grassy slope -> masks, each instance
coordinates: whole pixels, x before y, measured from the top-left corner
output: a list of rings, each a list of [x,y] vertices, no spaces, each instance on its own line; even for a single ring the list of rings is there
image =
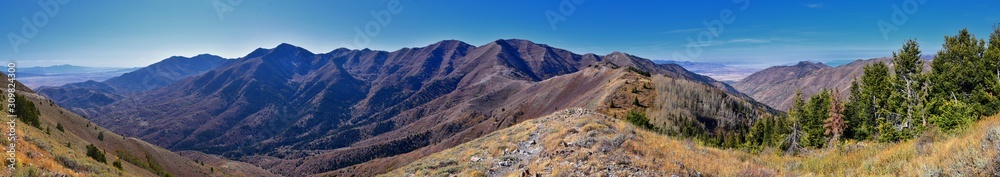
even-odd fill
[[[41,113],[41,130],[19,121],[16,126],[17,137],[16,148],[17,169],[11,175],[6,169],[0,170],[0,176],[50,176],[63,174],[71,176],[158,176],[149,170],[128,162],[121,160],[123,171],[112,166],[112,162],[120,160],[115,151],[127,151],[143,161],[148,161],[146,154],[165,171],[174,176],[234,176],[261,175],[246,172],[217,167],[210,164],[203,165],[177,154],[135,138],[127,138],[102,128],[79,116],[54,104],[48,100],[28,90],[19,90],[19,93],[25,95],[38,109]],[[107,163],[101,163],[87,156],[85,147],[92,143],[105,153]],[[56,124],[61,124],[65,131],[60,131],[56,129]],[[8,142],[4,135],[0,143],[6,146]],[[102,131],[104,135],[104,140],[98,140],[98,135]],[[253,167],[257,169],[249,172],[261,172],[260,168]],[[46,134],[45,128],[49,128],[50,134]],[[3,124],[5,134],[7,125]],[[8,120],[3,118],[4,123]]]
[[[951,135],[925,135],[917,139],[895,143],[848,142],[834,149],[817,149],[798,156],[777,155],[777,149],[753,154],[744,151],[706,147],[690,141],[635,128],[626,122],[588,111],[561,111],[545,117],[524,122],[452,148],[433,154],[390,172],[385,176],[403,176],[409,174],[420,176],[445,176],[458,173],[462,176],[539,174],[561,176],[638,174],[656,176],[667,176],[671,174],[689,175],[697,173],[726,176],[748,175],[753,176],[798,175],[864,176],[879,175],[891,176],[946,175],[963,175],[982,176],[997,175],[998,170],[1000,143],[1000,116],[986,117],[962,132]]]

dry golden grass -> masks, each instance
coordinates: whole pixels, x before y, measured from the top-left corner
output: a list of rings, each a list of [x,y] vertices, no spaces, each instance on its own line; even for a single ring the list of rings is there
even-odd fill
[[[16,154],[17,167],[13,174],[8,174],[6,168],[0,171],[0,176],[58,176],[62,175],[77,176],[156,176],[152,174],[123,162],[124,171],[110,165],[118,158],[111,154],[106,154],[108,163],[101,163],[86,156],[85,146],[89,143],[70,131],[75,125],[62,124],[67,128],[65,132],[56,129],[55,122],[65,123],[65,120],[59,120],[65,115],[52,111],[53,108],[33,94],[29,94],[29,100],[35,103],[42,113],[41,119],[43,128],[36,128],[19,121],[16,126],[17,139]],[[117,138],[121,139],[121,137],[109,132],[105,132],[107,139]],[[76,166],[66,166],[65,161],[72,163]],[[93,125],[86,130],[92,130],[97,125]],[[49,128],[49,135],[44,129]],[[4,146],[9,141],[3,140]],[[7,139],[6,135],[2,138]],[[67,143],[71,144],[68,148]]]
[[[690,140],[680,139],[636,128],[625,122],[601,115],[583,114],[573,114],[568,116],[562,111],[546,117],[531,120],[423,158],[387,174],[387,176],[404,176],[408,174],[419,176],[460,176],[540,174],[544,176],[642,175],[655,176],[706,174],[716,176],[948,176],[964,175],[969,176],[996,176],[1000,170],[998,152],[1000,148],[1000,116],[986,117],[964,130],[953,135],[940,135],[928,134],[916,139],[897,143],[845,142],[834,148],[824,149],[813,149],[797,156],[780,155],[781,150],[771,149],[755,154],[739,150],[721,149],[703,146]],[[510,167],[496,165],[510,155],[503,150],[516,149],[520,143],[530,142],[533,133],[537,136],[542,150],[535,154],[525,155],[527,161],[519,161]],[[623,136],[625,141],[617,146],[601,145]],[[595,143],[589,145],[580,145],[591,140]]]

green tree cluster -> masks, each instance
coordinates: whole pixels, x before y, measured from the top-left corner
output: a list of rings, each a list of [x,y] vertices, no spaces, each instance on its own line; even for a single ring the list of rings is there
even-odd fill
[[[626,117],[626,120],[636,126],[649,130],[654,130],[655,127],[650,123],[648,117],[643,111],[634,109],[629,111]]]
[[[113,166],[119,169],[120,170],[124,169],[123,168],[121,163],[122,162],[117,160],[113,162]]]
[[[92,144],[86,146],[87,151],[86,155],[97,161],[102,163],[106,163],[108,161],[107,160],[104,153],[97,148],[97,147]]]
[[[998,95],[1000,89],[1000,26],[996,26],[990,37],[990,43],[977,39],[966,30],[961,30],[958,35],[945,37],[946,43],[931,64],[931,72],[924,72],[924,62],[917,40],[906,40],[900,50],[893,53],[890,64],[879,61],[873,62],[863,68],[863,74],[853,82],[849,89],[848,100],[842,104],[826,89],[805,99],[798,92],[786,118],[774,117],[755,121],[748,131],[743,143],[749,147],[769,146],[785,148],[794,147],[809,147],[820,148],[829,146],[840,138],[894,142],[911,138],[932,125],[946,132],[966,126],[981,116],[995,114],[1000,106]]]
[[[863,75],[851,85],[849,100],[845,105],[844,115],[847,126],[844,137],[860,140],[876,140],[884,142],[893,142],[911,138],[932,125],[945,133],[964,127],[982,116],[996,114],[1000,104],[997,93],[1000,93],[1000,26],[995,26],[988,43],[976,37],[964,29],[954,36],[946,36],[942,48],[932,60],[930,72],[924,72],[924,62],[916,40],[907,40],[899,51],[893,53],[891,71],[886,63],[876,62],[864,67]]]
[[[40,112],[31,101],[28,101],[23,95],[17,94],[15,95],[14,110],[15,114],[19,120],[27,124],[37,128],[41,129],[40,116]]]
[[[746,141],[744,146],[752,150],[759,150],[765,147],[777,147],[783,149],[788,148],[787,143],[784,143],[792,131],[792,123],[786,115],[781,115],[777,116],[770,116],[759,119],[754,122],[746,136]]]
[[[675,136],[691,137],[718,147],[758,150],[768,146],[792,151],[804,147],[820,148],[833,146],[842,139],[894,142],[911,138],[934,126],[941,131],[948,132],[965,127],[979,117],[998,113],[1000,109],[1000,25],[994,27],[988,42],[976,38],[966,30],[959,31],[958,35],[945,37],[945,43],[932,62],[930,72],[925,72],[925,62],[917,41],[913,39],[905,41],[900,49],[894,53],[889,64],[880,61],[876,61],[864,66],[862,75],[854,80],[848,90],[849,94],[846,101],[840,102],[837,94],[825,89],[804,99],[800,91],[796,93],[795,100],[788,113],[765,117],[750,121],[746,127],[725,127],[725,131],[707,131],[697,118],[680,116],[667,116],[677,126],[660,131]],[[628,120],[641,127],[651,127],[646,117],[630,112]]]
[[[824,121],[830,118],[829,110],[831,106],[831,93],[825,89],[820,92],[811,96],[806,104],[798,104],[799,107],[791,108],[793,109],[797,109],[799,113],[797,119],[802,131],[799,141],[802,146],[809,147],[823,147],[826,141],[827,137],[824,135],[826,130]]]

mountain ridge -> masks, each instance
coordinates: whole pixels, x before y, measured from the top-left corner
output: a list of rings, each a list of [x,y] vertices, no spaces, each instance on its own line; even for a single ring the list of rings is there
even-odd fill
[[[37,89],[40,94],[52,99],[60,105],[77,113],[86,116],[91,114],[88,110],[110,104],[121,99],[125,99],[130,95],[162,87],[176,81],[205,71],[228,61],[218,56],[207,54],[201,54],[190,58],[179,56],[174,56],[150,65],[100,82],[91,80],[83,82],[71,83],[60,86],[44,86]]]
[[[261,166],[278,174],[294,176],[321,173],[367,162],[358,159],[385,158],[422,149],[414,155],[396,158],[402,163],[518,122],[547,114],[567,104],[579,104],[581,99],[597,102],[607,97],[591,96],[570,99],[583,92],[562,92],[569,81],[545,82],[561,76],[585,77],[584,73],[612,76],[625,73],[627,69],[691,82],[695,86],[728,94],[739,100],[750,100],[747,104],[754,105],[755,101],[728,85],[689,71],[675,64],[656,64],[647,59],[619,52],[604,55],[580,54],[521,39],[501,39],[479,46],[473,46],[457,40],[445,40],[424,47],[404,48],[394,51],[336,49],[327,53],[316,53],[285,43],[270,49],[259,48],[243,57],[225,63],[197,75],[181,79],[167,86],[134,94],[106,105],[82,111],[90,114],[92,120],[117,132],[138,137],[174,151],[193,150],[240,159]],[[550,98],[567,98],[568,103],[553,104],[547,95],[560,93],[569,94]],[[582,89],[605,88],[607,83],[593,82]],[[539,83],[553,83],[545,88],[532,87]],[[556,106],[551,109],[536,110],[531,107],[547,107],[542,105]],[[324,166],[302,165],[302,159],[308,164],[323,162]],[[720,122],[737,117],[714,117]],[[616,72],[594,72],[612,67]],[[678,109],[697,110],[692,107],[674,107]],[[390,148],[401,144],[410,144],[400,148]],[[623,105],[625,97],[616,98]]]

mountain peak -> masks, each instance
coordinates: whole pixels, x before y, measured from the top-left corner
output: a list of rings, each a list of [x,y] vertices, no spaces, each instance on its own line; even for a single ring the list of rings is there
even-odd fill
[[[802,61],[793,66],[798,67],[809,67],[822,68],[826,68],[831,67],[821,62]]]
[[[633,57],[632,55],[625,53],[617,51],[615,51],[611,53],[606,55],[606,57],[611,58],[615,58],[628,59]]]
[[[457,44],[462,45],[460,44],[468,45],[468,44],[462,41],[453,39],[448,39],[450,40],[443,40],[438,42],[434,44],[431,45],[433,45],[437,44],[438,45],[453,45]]]
[[[520,47],[529,46],[536,46],[549,47],[548,45],[536,43],[532,41],[523,39],[498,39],[494,41],[490,44],[498,44],[503,45],[503,44]]]
[[[313,53],[301,47],[286,43],[282,43],[271,49],[258,48],[256,49],[252,52],[243,57],[244,58],[252,58],[259,57],[272,53],[279,53],[292,54],[300,52],[308,53],[309,54],[313,54]]]
[[[474,48],[476,47],[462,41],[452,39],[450,40],[445,40],[434,43],[423,48],[434,49],[444,49],[448,50],[462,48]]]
[[[223,57],[205,53],[207,54],[200,54],[192,57],[176,56],[172,56],[168,58],[163,60],[163,62],[185,62],[189,60],[208,60],[225,59]],[[156,66],[157,63],[152,64]]]
[[[307,50],[301,47],[286,43],[282,43],[280,44],[274,48],[273,49],[274,51],[278,51],[295,50]]]
[[[203,54],[200,54],[193,57],[190,58],[223,58],[219,56],[206,53]]]

